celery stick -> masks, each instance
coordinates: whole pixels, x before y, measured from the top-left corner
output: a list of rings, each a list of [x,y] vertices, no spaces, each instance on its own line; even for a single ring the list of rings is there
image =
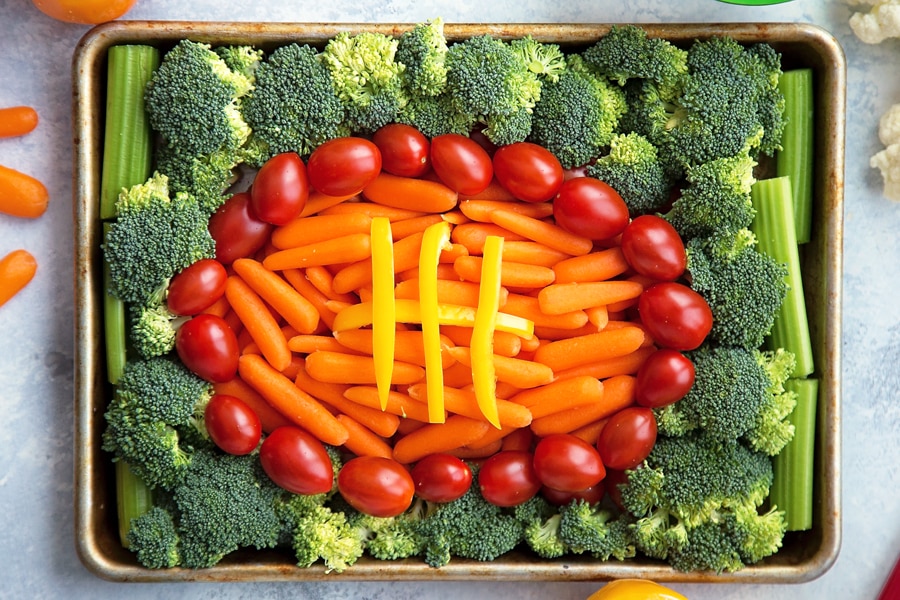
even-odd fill
[[[124,461],[116,461],[116,465],[117,511],[120,541],[124,547],[128,548],[127,535],[130,528],[131,520],[140,516],[149,510],[153,505],[152,491],[131,469]]]
[[[789,379],[785,384],[785,389],[797,393],[797,404],[789,419],[795,428],[794,437],[782,451],[773,459],[774,481],[770,491],[770,504],[784,511],[788,531],[811,530],[813,517],[814,454],[818,387],[818,380],[813,378],[808,379]]]
[[[121,300],[110,294],[110,279],[109,270],[104,261],[104,274],[103,278],[104,292],[104,327],[107,373],[108,382],[115,385],[121,376],[127,359],[127,350],[125,316],[125,305]],[[104,240],[109,227],[109,223],[103,223]]]
[[[144,109],[144,91],[147,83],[160,62],[159,52],[155,47],[138,45],[112,46],[108,53],[106,114],[103,162],[101,184],[100,217],[105,220],[115,217],[115,201],[121,189],[148,180],[152,165],[152,136],[148,118]]]
[[[786,266],[788,290],[787,295],[777,315],[768,340],[769,346],[774,349],[783,348],[792,352],[797,360],[792,376],[800,378],[810,375],[814,368],[814,362],[808,322],[792,204],[792,195],[790,179],[784,176],[757,181],[752,188],[751,197],[755,213],[752,229],[758,240],[758,249],[771,256],[778,262]]]
[[[787,121],[782,138],[782,149],[776,154],[776,175],[790,177],[793,191],[793,202],[797,240],[800,244],[808,242],[810,238],[812,216],[814,153],[813,146],[814,124],[813,73],[811,68],[784,71],[780,79],[779,87],[785,98],[785,116]]]

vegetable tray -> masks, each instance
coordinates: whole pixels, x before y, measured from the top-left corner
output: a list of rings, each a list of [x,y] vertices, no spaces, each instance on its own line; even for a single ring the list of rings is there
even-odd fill
[[[810,67],[815,79],[815,163],[813,232],[811,242],[803,246],[801,258],[808,313],[820,386],[815,457],[815,509],[812,530],[787,533],[782,549],[773,556],[734,573],[682,573],[663,563],[644,558],[603,562],[580,555],[545,561],[526,551],[509,553],[491,563],[457,559],[437,570],[416,559],[390,562],[364,558],[342,574],[328,573],[320,564],[306,569],[295,567],[290,554],[276,551],[239,551],[210,569],[143,569],[118,540],[113,463],[101,447],[105,408],[112,391],[106,382],[103,334],[101,227],[99,208],[107,52],[112,45],[132,43],[151,44],[166,50],[182,38],[214,44],[250,44],[266,49],[292,42],[321,46],[340,31],[375,31],[395,36],[412,26],[406,24],[119,22],[104,24],[88,32],[76,47],[73,60],[74,178],[76,342],[75,430],[75,531],[77,552],[88,569],[102,578],[118,581],[235,581],[376,580],[598,581],[630,577],[664,582],[797,583],[812,580],[827,571],[837,558],[841,541],[840,434],[840,384],[842,240],[846,69],[842,50],[831,34],[813,25],[781,23],[723,24],[645,24],[648,34],[680,44],[724,34],[746,43],[767,42],[782,54],[783,68]],[[603,24],[445,24],[445,34],[449,42],[486,33],[508,40],[529,35],[573,50],[590,45],[611,29]]]

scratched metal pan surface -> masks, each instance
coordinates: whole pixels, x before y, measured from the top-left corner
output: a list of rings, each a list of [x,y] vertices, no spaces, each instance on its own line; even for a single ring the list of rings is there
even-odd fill
[[[229,556],[217,566],[203,570],[151,570],[141,567],[119,543],[112,462],[100,448],[103,414],[111,391],[106,383],[103,335],[99,201],[107,50],[115,44],[140,43],[167,48],[183,37],[214,44],[250,44],[269,49],[291,42],[322,45],[339,31],[376,31],[397,36],[411,24],[257,23],[222,23],[118,21],[102,25],[85,34],[73,56],[74,179],[76,340],[75,431],[75,484],[76,550],[87,568],[101,578],[118,581],[230,581],[395,580],[589,581],[636,577],[665,582],[796,583],[812,580],[827,571],[836,560],[841,542],[840,467],[840,348],[846,62],[842,50],[832,35],[813,25],[787,23],[642,25],[651,35],[682,43],[724,34],[743,42],[768,42],[783,54],[783,68],[810,67],[815,73],[816,131],[814,236],[802,251],[803,273],[820,387],[815,468],[815,521],[811,531],[787,534],[783,547],[776,555],[734,574],[682,573],[660,562],[644,558],[603,562],[580,556],[545,561],[526,551],[516,551],[488,563],[453,558],[449,565],[436,570],[415,559],[389,562],[364,558],[342,574],[326,573],[323,567],[296,568],[289,553],[276,551],[242,551]],[[593,43],[610,29],[608,24],[446,24],[445,33],[451,41],[486,33],[506,39],[528,35],[574,49]]]

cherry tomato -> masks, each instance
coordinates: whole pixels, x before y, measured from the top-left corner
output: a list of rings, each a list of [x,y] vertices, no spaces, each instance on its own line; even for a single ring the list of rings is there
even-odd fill
[[[586,489],[573,492],[567,492],[553,489],[546,486],[542,487],[541,494],[549,503],[558,506],[568,505],[571,501],[576,499],[583,500],[591,504],[595,504],[601,501],[605,494],[605,485],[604,480]]]
[[[542,484],[533,466],[532,453],[523,451],[502,451],[493,455],[482,464],[478,474],[478,482],[481,493],[485,500],[497,506],[506,507],[516,506],[534,497],[540,489]]]
[[[215,394],[207,404],[204,414],[204,423],[209,434],[214,443],[225,452],[234,455],[246,455],[253,451],[259,444],[261,437],[262,429],[260,420],[256,413],[242,400],[233,396],[222,394]]]
[[[587,173],[587,165],[580,166],[564,169],[564,180],[566,180],[588,176]]]
[[[609,468],[607,471],[607,475],[604,481],[606,491],[613,503],[621,510],[625,510],[622,500],[622,494],[619,486],[628,482],[628,478],[627,471]]]
[[[340,137],[324,142],[311,153],[307,165],[309,181],[313,188],[323,194],[334,196],[350,195],[358,193],[378,175],[382,167],[382,156],[377,146],[367,139],[356,137]]]
[[[237,338],[225,320],[218,316],[210,314],[198,314],[180,326],[176,334],[175,348],[178,355],[184,365],[198,376],[210,382],[219,383],[231,380],[237,372],[239,353]]]
[[[213,259],[202,259],[189,266],[177,274],[171,279],[167,292],[166,303],[169,311],[177,315],[196,315],[213,304],[223,295],[227,278],[227,272],[221,263]]]
[[[98,24],[118,19],[131,9],[136,0],[33,0],[33,4],[43,13],[58,20],[71,23],[88,24]]]
[[[586,176],[569,179],[562,184],[553,202],[553,215],[558,225],[574,234],[597,241],[609,239],[622,233],[629,221],[628,208],[621,196],[609,185],[595,178]]]
[[[551,200],[559,190],[564,178],[563,168],[554,154],[541,146],[528,142],[518,142],[501,147],[493,154],[493,167],[495,176],[502,186],[520,200],[528,202],[541,202]]]
[[[651,408],[662,407],[676,402],[685,396],[693,385],[695,378],[695,369],[692,361],[685,355],[675,350],[662,348],[652,353],[645,361],[636,374],[635,399],[639,405]]]
[[[470,196],[481,192],[489,185],[493,177],[493,168],[491,158],[487,151],[474,140],[463,135],[450,133],[434,137],[431,142],[431,161],[433,169],[443,183],[460,194]]]
[[[638,273],[660,281],[674,281],[683,275],[686,265],[686,255],[683,241],[674,227],[665,219],[656,215],[642,215],[631,221],[622,233],[621,248],[627,263]]]
[[[485,135],[483,126],[478,126],[469,133],[469,137],[481,146],[492,157],[498,148],[498,146]]]
[[[658,346],[684,351],[695,349],[701,345],[711,329],[713,320],[711,310],[705,299],[692,289],[682,284],[673,282],[663,282],[655,284],[644,290],[639,299],[638,308],[640,319]]]
[[[285,152],[270,158],[259,170],[250,189],[252,212],[261,220],[274,225],[284,225],[298,217],[305,206],[309,195],[309,184],[306,166],[296,152]]]
[[[272,431],[263,441],[259,451],[260,463],[266,473],[279,487],[296,494],[320,494],[328,492],[333,488],[334,475],[332,462],[322,442],[301,428],[292,426],[281,426]]]
[[[254,215],[250,207],[250,194],[246,192],[236,193],[222,205],[216,211],[210,218],[208,226],[209,231],[216,243],[216,259],[224,265],[229,265],[238,258],[249,257],[261,248],[269,239],[273,226],[261,220]]]
[[[633,469],[639,465],[647,458],[655,443],[657,435],[657,426],[655,417],[651,409],[644,407],[628,407],[614,414],[602,429],[597,442],[597,448],[605,465],[612,469],[622,470]]]
[[[430,455],[417,462],[409,472],[415,482],[415,494],[426,501],[442,503],[456,500],[467,492],[471,485],[473,477],[471,469],[465,462],[454,456],[442,453]]]
[[[599,453],[592,445],[571,434],[554,434],[541,439],[535,447],[533,462],[535,472],[543,485],[564,492],[576,492],[593,486],[600,482],[605,475],[605,469]]]
[[[410,125],[399,123],[392,123],[382,127],[375,132],[372,138],[373,143],[378,147],[381,153],[383,170],[394,175],[406,177],[421,177],[430,167],[429,157],[430,151],[430,142],[420,131]]]
[[[378,456],[360,456],[352,459],[345,463],[338,474],[338,489],[343,498],[353,507],[362,513],[377,517],[390,517],[400,515],[411,505],[415,490],[415,484],[410,474],[403,465],[392,459]]]

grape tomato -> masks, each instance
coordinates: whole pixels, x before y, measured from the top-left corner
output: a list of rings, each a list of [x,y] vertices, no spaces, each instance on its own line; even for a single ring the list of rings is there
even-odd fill
[[[629,265],[638,273],[652,278],[658,281],[674,281],[684,273],[686,265],[686,254],[683,242],[676,229],[665,219],[656,215],[642,215],[631,221],[622,233],[621,246],[622,252]]]
[[[539,491],[542,485],[534,468],[532,454],[525,451],[501,451],[485,460],[478,472],[478,485],[485,500],[497,506],[506,507],[516,506],[534,497]]]
[[[378,517],[392,517],[401,514],[411,505],[415,490],[413,478],[403,465],[392,459],[379,456],[360,456],[345,462],[338,475],[338,489],[341,495],[353,508],[367,515]]]
[[[360,193],[380,173],[382,166],[382,158],[380,150],[372,141],[357,137],[342,137],[329,140],[320,145],[310,154],[307,164],[307,171],[310,185],[320,193],[331,196],[345,196]]]
[[[443,503],[458,499],[469,490],[473,478],[472,471],[466,463],[458,458],[449,454],[438,453],[427,456],[416,463],[412,468],[410,472],[414,482],[416,495],[429,502]]]
[[[542,438],[536,445],[533,459],[534,469],[543,485],[564,492],[576,492],[598,484],[605,477],[605,469],[599,452],[590,444],[572,434],[555,434]]]
[[[564,178],[563,169],[559,161],[553,153],[539,145],[527,142],[518,142],[500,147],[494,154],[492,159],[494,174],[500,184],[518,199],[527,202],[541,202],[551,200],[559,190]]]
[[[240,191],[224,202],[209,219],[208,229],[215,242],[216,253],[215,258],[224,265],[229,265],[236,259],[249,257],[262,248],[269,239],[273,226],[256,217],[250,206],[250,193]]]
[[[684,351],[695,349],[701,345],[711,330],[713,321],[711,309],[705,299],[695,291],[683,284],[672,282],[662,282],[649,286],[641,295],[638,302],[638,311],[642,323],[658,346]]]
[[[695,378],[695,369],[692,361],[682,353],[672,349],[662,348],[653,352],[640,367],[636,375],[635,394],[635,400],[639,405],[651,408],[658,408],[677,402],[686,395],[693,385]]]
[[[223,383],[233,379],[237,372],[239,357],[238,341],[233,331],[223,318],[210,314],[199,314],[181,325],[176,333],[175,348],[178,356],[186,367],[202,379],[215,383]]]
[[[265,162],[256,175],[250,191],[251,199],[251,207],[255,215],[261,220],[277,226],[286,224],[299,216],[306,204],[309,194],[309,182],[306,167],[299,155],[293,151],[276,155]]]
[[[214,259],[201,259],[181,271],[172,278],[167,290],[166,301],[168,310],[176,315],[185,316],[196,315],[209,307],[223,296],[227,277],[227,271],[221,263]]]
[[[406,177],[420,177],[430,169],[430,141],[419,131],[410,125],[398,123],[391,123],[380,128],[374,133],[372,140],[381,152],[383,170],[394,175]]]
[[[611,469],[622,470],[633,469],[642,463],[650,453],[655,443],[657,435],[657,426],[655,417],[651,409],[644,407],[630,407],[619,411],[613,415],[602,429],[597,442],[597,448],[605,466]]]
[[[563,182],[553,202],[553,216],[559,226],[574,234],[596,241],[608,240],[622,233],[629,221],[629,213],[628,208],[621,196],[609,185],[595,178],[585,176],[572,178]]]
[[[443,183],[458,193],[467,196],[472,196],[485,190],[493,178],[493,167],[491,157],[485,149],[471,138],[458,134],[449,133],[436,136],[431,141],[431,161],[434,172]]]
[[[223,394],[215,394],[207,404],[204,413],[204,423],[211,439],[224,452],[235,455],[245,455],[251,453],[259,444],[262,432],[261,421],[253,409],[242,400],[234,396]]]
[[[260,447],[259,456],[263,469],[276,485],[294,494],[321,494],[331,491],[334,483],[334,471],[331,459],[321,441],[303,429],[292,426],[281,426],[272,431],[263,441]]]

